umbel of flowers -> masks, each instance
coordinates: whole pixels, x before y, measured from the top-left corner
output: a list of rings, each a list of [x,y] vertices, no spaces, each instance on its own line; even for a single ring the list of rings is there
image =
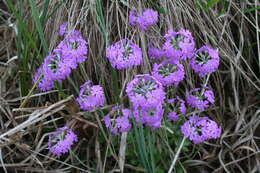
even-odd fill
[[[82,109],[89,111],[104,105],[105,101],[105,97],[104,92],[102,87],[98,85],[94,85],[93,86],[92,81],[88,81],[82,85],[80,89],[79,97],[76,99]]]
[[[113,67],[117,69],[124,69],[132,66],[136,66],[141,64],[142,62],[142,52],[140,48],[130,40],[126,39],[123,39],[119,41],[106,48],[106,55],[110,62]]]
[[[177,61],[173,61],[172,59],[164,61],[162,63],[158,64],[154,64],[153,70],[152,73],[153,77],[157,79],[163,86],[170,86],[174,85],[178,86],[179,82],[183,80],[185,76],[184,68],[182,64]]]
[[[61,25],[59,34],[65,37],[52,52],[45,58],[43,63],[41,67],[37,71],[33,78],[33,81],[36,82],[40,76],[41,78],[37,86],[41,91],[47,91],[55,88],[54,82],[60,82],[65,79],[71,74],[71,70],[77,68],[77,65],[83,62],[87,59],[88,47],[88,42],[84,40],[80,32],[76,30],[68,31],[67,28],[67,23]]]
[[[129,23],[134,26],[135,26],[141,30],[146,30],[151,26],[157,23],[158,21],[158,12],[151,9],[147,9],[141,14],[140,14],[136,11],[130,11],[129,18]]]
[[[115,106],[113,107],[111,112],[104,117],[105,124],[106,126],[113,134],[118,135],[123,132],[127,132],[131,129],[132,125],[129,119],[131,115],[131,111],[128,109],[123,108],[123,105],[119,105],[121,106]],[[111,118],[113,115],[117,117],[115,118]]]
[[[58,130],[50,135],[49,134],[48,148],[52,153],[58,156],[60,156],[63,154],[68,152],[71,148],[73,144],[74,143],[78,141],[77,135],[67,126],[64,126],[64,127],[57,129]]]

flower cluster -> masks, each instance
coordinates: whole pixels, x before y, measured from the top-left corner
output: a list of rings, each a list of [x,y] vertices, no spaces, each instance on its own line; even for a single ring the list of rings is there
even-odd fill
[[[148,54],[151,59],[162,59],[165,55],[165,51],[162,50],[162,49],[155,47],[151,45],[148,47]]]
[[[194,144],[198,144],[202,142],[207,140],[219,138],[221,134],[221,128],[219,127],[218,126],[216,122],[211,120],[207,117],[201,117],[194,115],[195,116],[191,116],[188,121],[187,120],[181,128],[181,130],[185,137],[189,138]]]
[[[131,128],[132,126],[129,119],[131,115],[131,111],[129,109],[125,109],[121,106],[116,106],[118,107],[113,107],[112,110],[113,110],[112,113],[107,114],[104,118],[105,124],[106,126],[113,134],[118,135],[120,134],[118,133],[128,132]],[[113,112],[117,117],[118,118],[112,119],[111,120],[111,116]]]
[[[41,78],[37,86],[41,91],[47,91],[54,88],[54,82],[59,82],[67,78],[71,74],[71,70],[76,68],[78,64],[82,63],[87,59],[88,47],[87,48],[88,43],[84,39],[79,31],[71,31],[69,32],[66,30],[67,24],[63,24],[60,28],[59,35],[65,35],[64,38],[52,52],[45,58],[43,63],[33,78],[33,81],[36,82],[40,76]]]
[[[220,59],[217,51],[213,49],[209,46],[202,46],[201,48],[196,51],[195,56],[191,59],[190,63],[192,68],[200,77],[204,77],[206,75],[210,73],[215,72],[219,65],[219,59]]]
[[[185,114],[186,112],[186,110],[185,101],[177,96],[175,97],[177,98],[169,99],[168,98],[167,102],[169,106],[170,111],[167,116],[167,118],[173,121],[177,121],[180,117],[178,116],[181,114]]]
[[[57,131],[49,135],[48,148],[52,153],[58,156],[62,155],[63,154],[68,152],[73,144],[74,143],[78,141],[77,135],[69,128],[69,127],[65,126],[64,127],[57,129]]]
[[[161,121],[162,120],[164,111],[163,106],[164,101],[166,94],[164,91],[162,84],[153,77],[147,74],[143,75],[137,75],[132,81],[128,83],[126,90],[126,91],[131,102],[133,106],[133,118],[139,123],[140,123],[144,124],[153,128],[157,128],[160,127]]]
[[[140,29],[142,30],[146,30],[151,26],[157,23],[158,21],[158,12],[151,9],[147,9],[141,14],[139,14],[135,11],[130,11],[129,18],[129,23],[134,26],[136,26]]]
[[[159,82],[153,77],[147,74],[143,75],[137,75],[132,81],[128,83],[126,90],[126,92],[134,108],[138,108],[147,109],[155,108],[159,105],[163,105],[166,93],[164,91],[162,84]]]
[[[130,40],[126,39],[123,39],[119,41],[106,48],[106,55],[110,62],[113,67],[119,69],[124,69],[132,66],[136,66],[141,64],[142,62],[142,52],[140,48]]]
[[[175,60],[181,60],[189,58],[191,58],[194,56],[195,48],[195,43],[194,38],[193,38],[191,33],[187,30],[181,29],[180,31],[176,32],[172,30],[169,30],[167,34],[165,34],[164,38],[166,39],[164,44],[163,45],[163,49],[165,52],[165,54],[166,56]]]
[[[189,95],[187,97],[187,101],[188,105],[199,110],[204,110],[209,107],[209,104],[213,104],[215,100],[214,94],[213,91],[206,87],[202,87],[204,88],[197,88],[190,90]]]
[[[102,87],[98,85],[94,85],[93,86],[92,81],[88,81],[82,85],[80,91],[79,97],[76,99],[82,109],[89,111],[101,106],[103,106],[105,103],[105,97],[104,92]]]
[[[152,128],[153,129],[159,128],[161,126],[161,122],[163,118],[164,110],[162,105],[159,105],[156,107],[148,109],[136,108],[133,111],[133,116],[136,122],[142,124],[146,125]]]
[[[183,80],[185,76],[184,68],[182,64],[177,61],[169,60],[167,60],[159,64],[154,64],[153,70],[152,73],[153,77],[157,79],[163,86],[170,86],[174,85],[178,86],[179,82]]]

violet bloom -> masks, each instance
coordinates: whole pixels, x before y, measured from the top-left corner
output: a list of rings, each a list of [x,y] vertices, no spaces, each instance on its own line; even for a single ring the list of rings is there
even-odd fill
[[[151,9],[147,9],[141,14],[139,14],[135,11],[130,11],[129,16],[129,23],[134,26],[136,26],[140,29],[143,30],[147,30],[150,26],[155,25],[158,21],[158,12]]]
[[[220,58],[219,57],[218,51],[213,49],[209,46],[202,46],[201,48],[196,51],[195,56],[191,59],[190,63],[193,70],[201,77],[203,77],[208,74],[216,71],[219,65]]]
[[[98,85],[94,85],[93,86],[92,81],[88,81],[82,85],[80,91],[79,97],[76,99],[78,103],[79,103],[81,108],[87,111],[89,111],[101,106],[103,106],[105,103],[105,97],[104,92],[102,87]]]
[[[214,103],[215,99],[213,91],[206,87],[204,88],[197,88],[190,90],[189,94],[186,99],[187,99],[187,104],[193,107],[194,108],[201,110],[204,110],[209,107],[209,105]]]
[[[150,42],[148,46],[148,54],[151,59],[163,59],[165,56],[165,52],[162,48],[158,48],[160,47],[154,45],[154,43]]]
[[[192,58],[194,54],[195,50],[195,42],[193,37],[190,31],[182,29],[180,31],[176,32],[172,30],[169,30],[167,34],[164,37],[166,40],[163,46],[164,51],[166,56],[175,60],[183,60],[188,58]]]
[[[135,109],[140,108],[145,109],[149,109],[158,107],[158,106],[163,104],[165,97],[166,93],[164,91],[162,84],[159,82],[153,77],[147,74],[143,75],[137,75],[132,81],[127,84],[126,93],[127,93],[129,98]]]
[[[45,75],[43,71],[43,67],[39,67],[33,78],[33,82],[36,83],[39,77],[41,77],[41,79],[39,79],[39,83],[37,84],[37,88],[42,91],[48,91],[55,88],[54,84],[55,83],[46,76]]]
[[[88,43],[83,37],[79,31],[75,30],[73,31],[69,31],[65,37],[63,41],[61,41],[57,48],[62,50],[62,56],[71,59],[71,64],[73,69],[77,67],[77,64],[83,63],[87,58],[88,48]]]
[[[114,111],[112,111],[117,118],[113,119],[111,119],[111,115],[109,114],[107,114],[104,118],[105,124],[106,126],[111,132],[112,133],[116,135],[119,135],[120,133],[127,132],[131,130],[132,125],[129,120],[130,115],[130,111],[129,109],[125,109],[122,107],[115,107],[111,109]]]
[[[176,98],[171,99],[170,98],[167,102],[169,106],[170,111],[167,116],[167,118],[173,121],[177,121],[179,119],[179,115],[181,114],[185,114],[186,113],[186,109],[185,102],[182,98],[181,100],[177,95]]]
[[[57,33],[61,36],[63,36],[67,33],[68,27],[68,22],[63,23],[62,25],[60,25],[59,29],[59,33]]]
[[[164,86],[170,86],[175,85],[176,87],[179,83],[179,82],[183,80],[185,76],[184,68],[182,64],[176,61],[170,60],[166,60],[168,61],[165,61],[160,64],[154,64],[153,70],[152,73],[153,77],[154,77]]]
[[[140,48],[130,40],[126,39],[123,39],[113,44],[106,48],[106,55],[110,62],[113,67],[119,69],[125,69],[132,66],[136,66],[141,64],[142,62],[142,52]]]
[[[58,129],[57,130],[57,131],[49,135],[48,148],[52,153],[58,156],[60,156],[63,154],[68,152],[73,144],[74,143],[78,141],[77,135],[68,127],[66,126]]]
[[[134,109],[133,114],[133,116],[136,122],[140,124],[144,124],[152,128],[152,129],[156,129],[160,127],[163,118],[164,110],[162,106],[163,105],[158,105],[157,107],[149,109],[145,109],[139,108]]]
[[[194,115],[195,116],[191,116],[188,121],[185,122],[181,128],[181,131],[185,137],[189,138],[194,144],[198,144],[204,141],[212,139],[216,139],[220,137],[221,135],[221,129],[217,124],[215,121],[211,120],[207,117],[201,117]]]
[[[52,54],[48,55],[45,59],[43,64],[43,68],[46,78],[53,81],[59,81],[66,78],[70,75],[71,71],[71,69],[70,60],[63,57],[60,49],[55,49]]]

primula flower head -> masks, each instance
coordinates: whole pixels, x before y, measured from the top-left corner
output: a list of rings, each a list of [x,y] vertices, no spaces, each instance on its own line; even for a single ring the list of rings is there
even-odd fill
[[[94,85],[93,86],[92,81],[88,81],[82,85],[80,91],[79,97],[76,99],[82,109],[89,111],[101,106],[103,106],[105,103],[105,97],[104,92],[102,87],[98,85]]]
[[[195,42],[193,37],[190,31],[182,29],[180,31],[176,32],[172,30],[167,31],[169,32],[163,37],[166,39],[164,44],[163,45],[163,49],[165,52],[165,56],[166,56],[175,60],[181,60],[194,57],[193,56],[195,51]]]
[[[205,87],[203,88],[197,88],[190,90],[189,95],[187,97],[187,104],[199,110],[204,110],[209,107],[209,105],[214,103],[215,99],[213,91],[208,88],[209,87]]]
[[[130,82],[127,85],[126,91],[130,100],[136,110],[136,108],[148,109],[155,108],[158,106],[163,104],[165,97],[166,94],[161,83],[153,77],[147,74],[143,74],[145,75],[138,75]]]
[[[62,25],[60,25],[59,29],[59,33],[57,33],[61,36],[64,36],[66,33],[68,29],[68,22],[63,23]]]
[[[77,67],[77,64],[83,63],[87,58],[88,48],[88,42],[84,39],[79,31],[75,30],[73,31],[69,31],[65,37],[63,41],[61,41],[57,48],[62,50],[62,56],[63,56],[71,60],[72,67],[73,69]]]
[[[59,49],[55,49],[52,54],[48,55],[45,59],[44,61],[43,68],[45,75],[50,80],[55,81],[59,81],[69,76],[71,72],[70,64],[68,60],[66,58],[62,57],[61,50]]]
[[[116,117],[115,119],[111,119],[111,115],[109,114],[107,114],[104,118],[105,124],[106,126],[113,134],[118,135],[123,132],[127,132],[131,130],[132,125],[130,121],[129,120],[130,115],[130,111],[129,109],[125,109],[121,106],[119,107],[117,106],[112,108],[113,115],[117,116]]]
[[[194,144],[198,144],[202,142],[207,140],[219,138],[221,134],[221,129],[217,124],[215,121],[211,120],[207,117],[200,117],[195,115],[193,116],[192,116],[185,122],[181,128],[181,131],[185,137],[189,138]]]
[[[181,64],[177,61],[170,60],[166,60],[160,64],[154,64],[153,71],[152,73],[153,77],[157,79],[163,86],[167,86],[178,85],[180,81],[181,81],[184,79],[185,75],[184,68],[182,64]]]
[[[33,81],[35,84],[40,76],[41,78],[40,77],[39,82],[37,86],[38,89],[42,91],[47,91],[52,89],[55,88],[54,83],[54,82],[47,77],[46,77],[44,72],[43,71],[43,67],[41,67],[43,66],[39,67],[37,71],[33,77]]]
[[[126,39],[123,39],[119,41],[106,48],[106,55],[110,62],[113,67],[117,69],[125,69],[132,66],[136,66],[141,64],[142,62],[142,52],[140,48],[130,40]]]
[[[69,127],[65,126],[64,127],[57,129],[57,131],[49,135],[48,149],[54,154],[58,156],[60,156],[63,154],[68,152],[73,144],[74,143],[78,141],[77,135],[69,128]]]
[[[165,56],[165,51],[158,45],[156,45],[156,47],[154,42],[149,42],[148,47],[148,54],[151,59],[163,59]]]
[[[197,50],[193,58],[191,59],[190,64],[193,70],[201,77],[203,77],[210,73],[215,72],[217,69],[219,65],[220,58],[217,50],[215,50],[209,46],[202,46],[201,48]]]
[[[144,124],[152,128],[152,129],[156,129],[160,127],[161,126],[161,122],[163,118],[164,110],[162,106],[163,105],[158,105],[158,106],[154,108],[146,109],[138,108],[134,109],[133,114],[133,116],[136,122],[140,124]]]
[[[136,26],[140,29],[142,30],[146,30],[151,26],[157,23],[158,21],[158,12],[151,9],[147,9],[141,14],[139,14],[135,11],[130,11],[129,16],[129,23],[134,26]]]
[[[177,98],[169,99],[168,98],[167,103],[170,110],[170,113],[168,113],[167,118],[173,121],[177,121],[179,118],[179,114],[185,114],[186,112],[186,110],[185,101],[177,96],[175,97]]]

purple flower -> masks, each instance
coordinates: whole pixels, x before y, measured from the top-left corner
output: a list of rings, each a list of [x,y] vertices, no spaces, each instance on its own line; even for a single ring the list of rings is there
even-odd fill
[[[177,98],[170,99],[166,102],[169,104],[169,108],[171,112],[167,114],[168,119],[172,120],[173,121],[177,121],[179,118],[179,114],[185,114],[186,112],[186,110],[185,101],[181,99],[177,96],[175,97]]]
[[[163,118],[164,110],[162,107],[162,105],[160,105],[154,108],[148,109],[137,108],[133,110],[133,116],[137,123],[145,124],[146,125],[152,128],[152,129],[156,129],[160,127],[161,126],[161,122]]]
[[[187,104],[193,107],[194,108],[201,110],[204,110],[209,107],[209,104],[213,104],[215,100],[213,91],[206,87],[202,88],[197,88],[190,90],[189,95],[187,97]]]
[[[57,33],[61,36],[64,36],[66,34],[68,26],[68,22],[63,23],[62,25],[60,25],[59,29],[59,33]]]
[[[191,59],[190,64],[193,70],[201,77],[203,77],[208,74],[216,71],[219,65],[220,58],[219,57],[218,51],[213,49],[209,46],[202,46],[201,48],[196,51],[195,56]]]
[[[57,129],[58,130],[50,135],[49,136],[48,149],[54,154],[58,156],[60,156],[65,153],[68,152],[73,144],[74,143],[78,141],[77,135],[68,127],[66,125],[65,127]]]
[[[44,72],[43,71],[43,67],[39,67],[33,78],[33,82],[36,83],[36,82],[41,75],[42,73],[42,76],[38,84],[37,83],[37,88],[42,91],[47,91],[52,89],[55,88],[54,83],[53,81],[46,77]]]
[[[161,82],[163,86],[167,86],[178,85],[180,81],[184,80],[185,74],[183,65],[176,61],[168,60],[166,61],[165,61],[160,64],[154,64],[152,75],[160,82]]]
[[[215,121],[211,120],[207,117],[201,117],[194,115],[195,116],[191,116],[189,120],[185,122],[181,128],[181,131],[185,137],[189,138],[194,144],[198,144],[202,142],[207,140],[219,138],[221,134],[221,129],[217,124]]]
[[[142,52],[140,48],[130,40],[126,39],[123,39],[119,41],[106,48],[106,55],[110,62],[113,67],[119,69],[124,69],[132,66],[136,66],[141,64],[142,62]]]
[[[142,14],[142,15],[137,13],[136,11],[130,11],[129,18],[129,23],[134,26],[136,26],[140,29],[142,30],[146,30],[151,26],[157,23],[158,21],[158,12],[151,9],[146,9]]]
[[[155,47],[154,45],[150,43],[148,47],[148,54],[151,59],[163,59],[161,58],[165,57],[165,51],[160,48]]]
[[[92,81],[88,81],[82,85],[80,91],[79,97],[76,99],[82,109],[89,111],[101,106],[103,106],[105,103],[105,97],[104,93],[103,88],[98,85],[92,85]]]
[[[79,31],[75,30],[73,31],[69,31],[65,37],[63,41],[61,41],[57,48],[61,50],[62,50],[62,56],[67,58],[71,60],[70,64],[74,64],[72,66],[73,69],[77,67],[77,63],[79,64],[84,62],[87,58],[88,48],[88,42],[84,39]]]
[[[143,75],[137,75],[132,81],[127,84],[126,93],[127,93],[129,98],[135,109],[140,108],[145,109],[149,109],[158,107],[158,106],[163,104],[165,97],[166,93],[164,91],[162,84],[159,82],[153,77],[147,74]]]
[[[130,131],[132,126],[129,120],[130,111],[129,109],[125,109],[122,107],[111,108],[113,109],[111,110],[115,111],[114,113],[117,118],[113,119],[110,118],[110,116],[112,115],[108,114],[104,117],[105,124],[106,126],[111,132],[112,133],[116,135],[119,135],[119,133],[126,132]]]
[[[52,54],[48,55],[45,59],[43,64],[43,68],[46,78],[47,78],[52,81],[59,81],[66,78],[70,75],[71,71],[71,67],[69,61],[70,60],[63,57],[62,58],[61,50],[59,49],[55,49]]]
[[[191,33],[187,30],[181,29],[180,31],[176,32],[172,30],[169,30],[167,34],[164,37],[166,40],[163,46],[163,51],[164,49],[165,53],[166,56],[175,60],[181,60],[194,57],[193,56],[195,51],[195,43],[194,38],[193,38]]]

